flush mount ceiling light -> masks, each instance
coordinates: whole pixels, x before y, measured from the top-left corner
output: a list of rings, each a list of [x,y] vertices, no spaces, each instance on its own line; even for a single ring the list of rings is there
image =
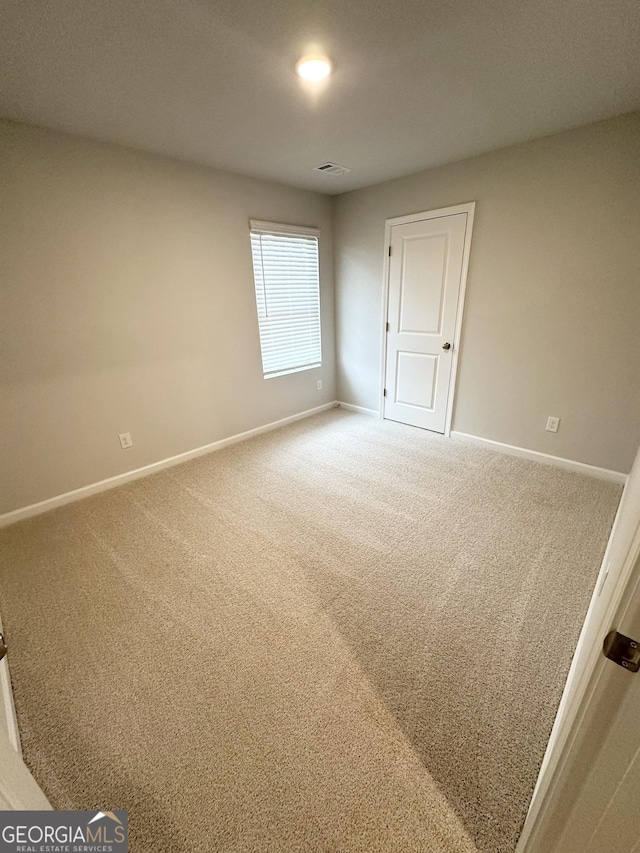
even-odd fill
[[[326,56],[318,54],[313,54],[302,57],[296,64],[296,72],[302,79],[314,81],[322,80],[328,77],[332,69],[331,63]]]

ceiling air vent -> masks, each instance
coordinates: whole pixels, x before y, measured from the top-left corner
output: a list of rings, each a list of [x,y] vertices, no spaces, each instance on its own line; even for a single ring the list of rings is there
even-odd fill
[[[348,173],[352,171],[351,169],[331,162],[326,163],[315,167],[315,170],[328,174],[335,176],[340,176]]]

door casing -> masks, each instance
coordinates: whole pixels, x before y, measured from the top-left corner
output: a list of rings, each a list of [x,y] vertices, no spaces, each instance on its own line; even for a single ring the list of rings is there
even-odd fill
[[[32,810],[51,809],[49,802],[22,760],[19,731],[16,717],[8,665],[7,655],[0,663],[0,810]],[[0,620],[0,632],[3,626]]]
[[[5,730],[10,743],[18,754],[21,754],[21,744],[14,703],[7,656],[0,663],[0,724]],[[0,633],[3,632],[1,617],[0,618]]]
[[[384,395],[387,349],[386,327],[388,311],[390,266],[389,261],[389,249],[391,242],[391,230],[394,226],[466,213],[467,217],[462,264],[460,288],[453,341],[452,365],[449,386],[444,434],[450,437],[457,384],[457,376],[469,260],[475,209],[475,201],[449,207],[387,219],[385,223],[384,268],[381,331],[382,337],[379,404],[378,415],[381,420],[384,416]]]

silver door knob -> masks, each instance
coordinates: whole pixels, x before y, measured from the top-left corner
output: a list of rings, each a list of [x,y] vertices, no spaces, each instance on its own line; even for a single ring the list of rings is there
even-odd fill
[[[442,348],[447,351],[451,349],[451,344],[448,342],[446,342],[443,346]]]

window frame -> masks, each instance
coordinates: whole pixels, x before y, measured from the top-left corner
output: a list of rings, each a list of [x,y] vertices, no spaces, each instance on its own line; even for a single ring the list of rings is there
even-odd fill
[[[270,379],[291,374],[319,368],[323,363],[320,272],[320,228],[279,223],[260,220],[249,219],[249,230],[256,315],[258,322],[258,327],[262,365],[263,379]],[[256,273],[256,259],[254,251],[254,236],[264,235],[287,238],[310,237],[315,239],[316,247],[317,295],[317,318],[318,360],[308,364],[291,366],[291,364],[275,370],[265,370],[265,349],[268,343],[263,324],[265,317],[261,316],[260,301],[258,290],[260,283]],[[259,272],[263,287],[265,270],[263,263]],[[312,317],[315,323],[315,313],[311,312],[300,317]],[[317,334],[314,325],[313,338]],[[266,299],[266,288],[262,297]]]

